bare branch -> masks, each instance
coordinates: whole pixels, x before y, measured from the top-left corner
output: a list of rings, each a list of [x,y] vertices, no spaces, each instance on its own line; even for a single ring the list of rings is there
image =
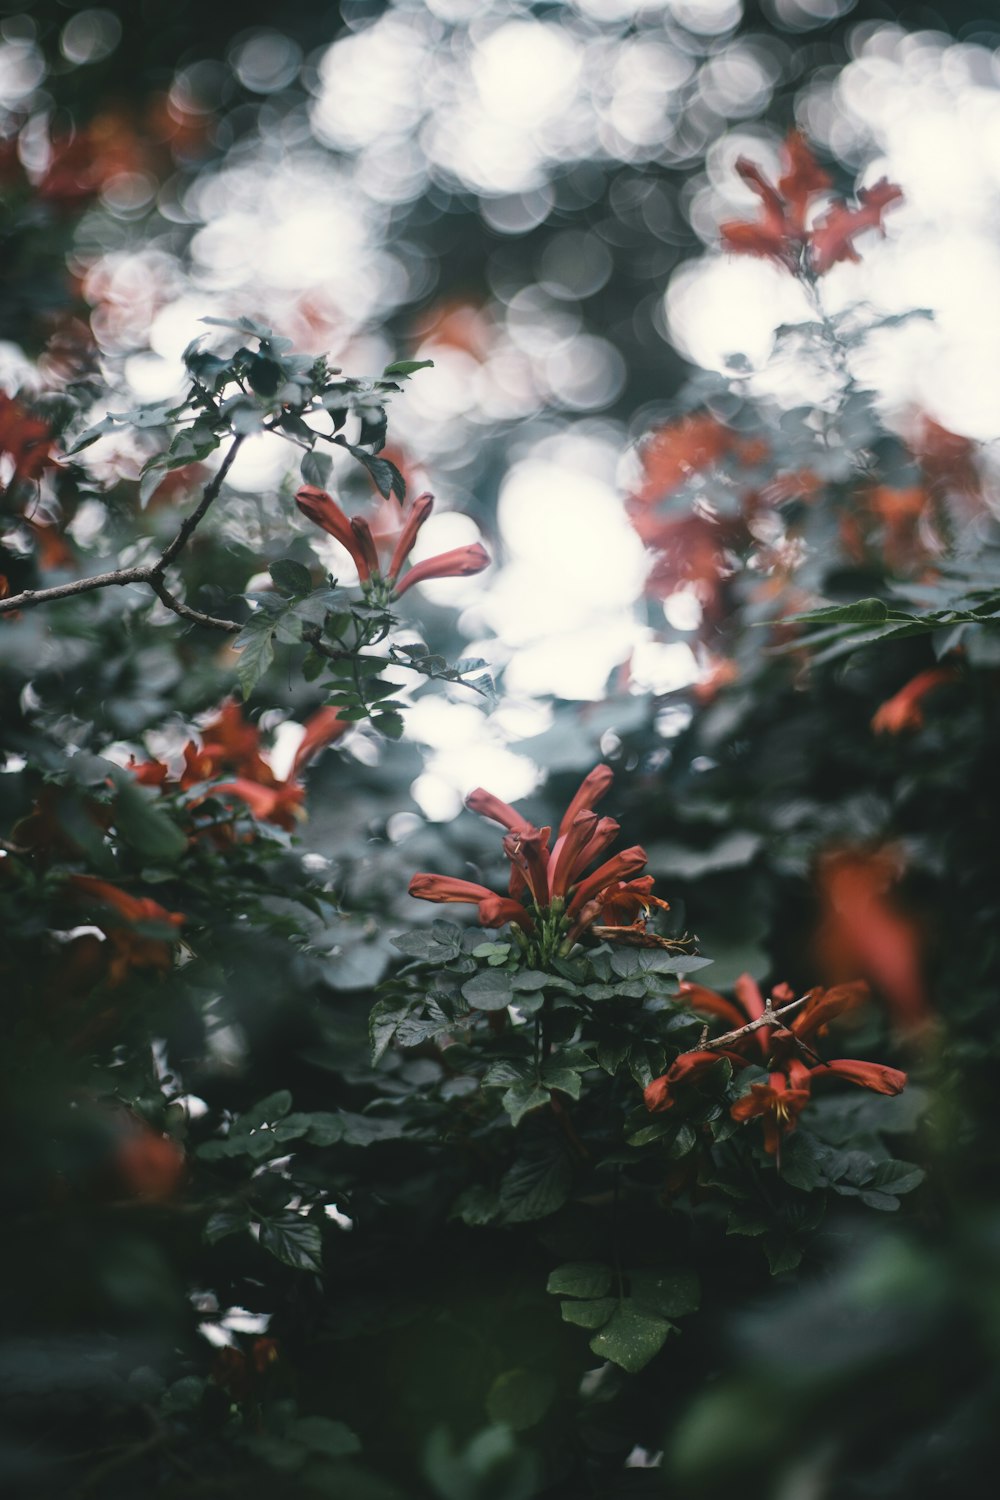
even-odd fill
[[[239,623],[212,616],[191,607],[176,599],[167,589],[159,575],[151,574],[146,581],[166,607],[182,618],[189,619],[203,626],[235,634],[243,628]]]
[[[197,507],[182,523],[174,537],[157,560],[151,565],[120,569],[40,590],[26,590],[19,594],[0,599],[0,614],[12,612],[107,587],[137,584],[148,585],[174,613],[211,627],[234,633],[241,629],[239,625],[204,614],[181,603],[168,593],[162,583],[163,574],[180,553],[218,495],[244,439],[242,435],[236,435],[220,467],[206,486]]]
[[[772,1008],[770,999],[766,1000],[764,1012],[758,1017],[750,1021],[743,1026],[711,1040],[703,1040],[699,1042],[699,1050],[713,1050],[724,1049],[745,1036],[765,1027],[784,1029],[784,1017],[799,1010],[811,998],[808,994],[786,1004],[776,1011]]]

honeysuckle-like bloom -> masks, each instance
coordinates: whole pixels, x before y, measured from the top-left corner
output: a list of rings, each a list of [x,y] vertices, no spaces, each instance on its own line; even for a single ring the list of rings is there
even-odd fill
[[[649,946],[667,945],[668,941],[646,931],[646,921],[654,906],[666,909],[668,904],[651,895],[652,877],[639,875],[647,860],[642,846],[633,846],[602,860],[620,829],[614,818],[599,817],[593,808],[611,786],[613,771],[601,764],[585,777],[562,819],[553,842],[551,827],[537,828],[518,811],[485,789],[477,788],[466,798],[466,806],[507,830],[501,844],[511,866],[508,894],[500,895],[475,882],[424,872],[413,875],[409,889],[416,898],[437,902],[476,905],[481,925],[498,926],[509,923],[533,963],[540,964],[567,952],[588,930],[597,936]]]
[[[810,990],[803,1004],[782,1025],[764,1025],[735,1037],[727,1036],[764,1016],[768,1006],[755,979],[744,973],[736,982],[732,1001],[700,984],[682,981],[680,998],[687,1007],[725,1023],[727,1047],[700,1048],[679,1055],[662,1076],[652,1081],[643,1092],[646,1105],[651,1112],[662,1112],[674,1106],[677,1086],[695,1082],[724,1055],[736,1066],[744,1066],[754,1058],[769,1069],[768,1083],[755,1083],[731,1108],[731,1116],[741,1123],[758,1117],[763,1121],[765,1150],[772,1155],[780,1155],[780,1139],[795,1129],[800,1115],[810,1100],[813,1081],[832,1075],[889,1096],[900,1093],[907,1082],[905,1073],[885,1065],[854,1059],[821,1060],[813,1050],[812,1041],[827,1034],[830,1022],[862,1005],[868,997],[868,987],[860,981]],[[781,983],[771,991],[770,1010],[777,1011],[795,999],[790,987]]]
[[[201,730],[202,744],[190,740],[183,750],[184,768],[175,782],[166,764],[156,760],[131,764],[129,768],[140,783],[158,787],[163,791],[185,791],[229,772],[232,779],[212,786],[209,796],[234,797],[244,802],[257,820],[271,822],[290,831],[304,815],[305,786],[296,779],[297,773],[328,744],[335,742],[350,726],[331,705],[320,709],[308,719],[288,777],[281,781],[261,753],[259,728],[245,720],[239,706],[230,699]]]
[[[477,574],[488,566],[491,559],[481,544],[476,543],[452,549],[416,564],[400,579],[400,573],[433,506],[433,496],[428,493],[418,495],[401,515],[400,529],[390,556],[384,561],[377,541],[367,521],[360,517],[349,518],[330,495],[314,486],[303,486],[296,494],[296,503],[303,514],[337,540],[352,557],[362,584],[384,602],[400,597],[412,586],[430,579]]]
[[[74,874],[69,877],[69,883],[85,901],[96,907],[95,924],[104,932],[106,940],[92,957],[97,960],[90,965],[92,981],[102,978],[113,986],[121,983],[133,968],[168,969],[172,962],[172,946],[185,920],[184,914],[169,911],[151,898],[135,897],[111,883],[90,875]],[[114,912],[112,919],[104,912]]]
[[[763,1123],[765,1151],[779,1157],[781,1137],[794,1131],[803,1110],[810,1101],[812,1080],[830,1076],[842,1077],[855,1084],[884,1095],[898,1095],[905,1087],[907,1074],[888,1066],[851,1059],[835,1059],[810,1068],[796,1058],[790,1058],[782,1070],[771,1071],[768,1084],[752,1084],[748,1093],[731,1106],[732,1119],[742,1122],[761,1117]]]
[[[907,683],[893,696],[881,704],[872,719],[871,726],[875,733],[896,735],[906,731],[916,731],[924,726],[923,700],[940,686],[955,679],[957,675],[955,668],[945,667],[929,668],[918,674]]]
[[[793,130],[782,147],[782,171],[776,187],[756,163],[743,156],[736,161],[736,171],[762,201],[758,219],[729,221],[720,226],[720,237],[725,250],[768,258],[797,274],[807,271],[820,276],[841,260],[860,260],[853,242],[856,236],[869,228],[883,230],[882,217],[887,208],[902,197],[902,189],[883,179],[870,188],[859,189],[856,209],[839,199],[809,228],[806,221],[813,199],[832,185],[828,174],[819,166],[802,136]]]

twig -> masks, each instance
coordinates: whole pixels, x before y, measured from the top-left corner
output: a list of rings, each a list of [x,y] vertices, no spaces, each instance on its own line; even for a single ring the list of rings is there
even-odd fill
[[[176,534],[156,561],[150,565],[120,569],[44,589],[26,591],[0,600],[0,615],[107,587],[140,584],[148,585],[173,613],[208,627],[236,634],[241,628],[239,624],[206,614],[182,603],[167,590],[163,582],[163,575],[182,550],[218,495],[244,439],[242,434],[237,434],[218,470],[205,487],[201,499],[195,509],[181,524]]]
[[[699,1050],[713,1050],[726,1048],[743,1037],[765,1027],[783,1028],[785,1016],[800,1009],[811,998],[808,994],[782,1006],[779,1010],[773,1010],[769,997],[765,1002],[765,1010],[760,1016],[750,1021],[743,1026],[714,1039],[699,1042]]]

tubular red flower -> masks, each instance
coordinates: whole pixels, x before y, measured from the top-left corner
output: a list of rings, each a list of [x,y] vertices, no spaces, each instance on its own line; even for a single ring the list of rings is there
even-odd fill
[[[759,1116],[763,1122],[765,1151],[770,1155],[778,1155],[782,1136],[794,1132],[799,1116],[810,1100],[809,1088],[794,1088],[789,1086],[784,1074],[773,1071],[768,1084],[754,1084],[747,1095],[735,1102],[730,1109],[731,1118],[742,1123]]]
[[[305,816],[302,805],[306,791],[301,784],[290,781],[269,786],[244,778],[237,778],[230,782],[211,787],[211,795],[216,796],[232,795],[237,797],[247,805],[254,817],[261,821],[266,821],[291,831],[299,819]]]
[[[373,573],[378,573],[380,569],[378,553],[368,522],[363,518],[355,517],[350,520],[351,531],[355,539],[360,558],[357,565],[361,582],[367,582]]]
[[[564,837],[572,827],[578,814],[585,810],[591,810],[606,793],[614,780],[614,773],[609,766],[602,764],[593,769],[584,779],[567,808],[558,829],[558,837]]]
[[[389,580],[395,581],[404,562],[412,549],[419,531],[431,512],[434,502],[433,496],[429,492],[420,495],[412,502],[395,546],[386,575]]]
[[[835,986],[825,990],[820,988],[810,991],[806,1004],[800,1012],[791,1020],[789,1029],[798,1037],[803,1039],[825,1031],[831,1021],[846,1012],[857,1008],[868,1000],[870,993],[869,987],[863,980]]]
[[[395,596],[398,600],[413,585],[432,579],[454,576],[473,576],[489,566],[491,558],[481,544],[475,543],[467,546],[456,548],[416,564],[395,587]]]
[[[332,536],[353,554],[356,543],[352,533],[349,519],[330,495],[314,486],[304,486],[296,492],[295,500],[300,510],[312,521]]]
[[[133,896],[109,882],[84,874],[69,875],[69,882],[86,897],[112,908],[129,924],[154,923],[172,927],[180,927],[185,921],[184,914],[171,912],[152,899]]]
[[[553,898],[564,896],[577,871],[585,866],[582,857],[588,845],[592,842],[598,821],[596,813],[585,810],[578,813],[570,828],[558,838],[553,850],[549,866],[549,896]]]
[[[465,798],[465,805],[469,810],[498,823],[513,833],[529,833],[536,827],[508,804],[481,787],[471,791]]]
[[[541,909],[549,906],[549,888],[548,873],[549,855],[546,845],[549,830],[532,829],[528,832],[507,834],[503,840],[503,850],[512,863],[518,867],[526,883],[536,907]]]
[[[810,1077],[816,1078],[831,1074],[844,1078],[851,1082],[884,1095],[896,1095],[902,1092],[907,1082],[907,1075],[900,1070],[883,1065],[852,1059],[835,1059],[809,1070]]]
[[[955,679],[959,675],[953,667],[937,667],[920,672],[893,696],[881,704],[871,721],[871,728],[877,734],[898,734],[907,730],[919,730],[924,724],[923,699],[940,686]]]
[[[714,1016],[725,1022],[731,1029],[736,1029],[746,1024],[746,1018],[734,1004],[719,994],[698,983],[682,979],[679,986],[680,995],[684,1005],[694,1010]]]
[[[478,883],[428,872],[418,872],[412,876],[409,886],[409,894],[416,898],[439,903],[478,904],[483,901],[500,899],[486,887]]]
[[[646,1086],[643,1097],[649,1112],[662,1112],[672,1107],[675,1102],[673,1091],[677,1085],[692,1082],[715,1066],[724,1056],[743,1066],[744,1060],[733,1054],[719,1050],[696,1050],[679,1055],[671,1064],[666,1073]]]
[[[500,927],[509,922],[514,923],[527,932],[533,931],[534,925],[532,918],[524,906],[517,901],[491,893],[489,897],[480,901],[478,905],[479,920],[481,925],[491,927]]]
[[[620,852],[602,865],[578,885],[568,908],[568,915],[574,915],[589,901],[614,882],[626,879],[641,870],[648,860],[645,850],[637,845]]]
[[[327,706],[320,709],[305,722],[305,733],[296,750],[291,769],[290,776],[294,776],[298,770],[322,750],[341,736],[350,728],[350,724],[340,718],[338,708]]]

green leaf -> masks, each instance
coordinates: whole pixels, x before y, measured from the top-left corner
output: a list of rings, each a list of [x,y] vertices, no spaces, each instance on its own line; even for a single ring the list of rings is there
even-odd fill
[[[288,1439],[301,1445],[311,1452],[331,1458],[341,1458],[361,1452],[361,1442],[345,1423],[323,1416],[315,1415],[298,1418],[290,1426],[287,1433]]]
[[[478,973],[462,985],[462,995],[472,1007],[484,1011],[490,1012],[503,1011],[513,1000],[513,996],[510,976],[506,973],[493,969]]]
[[[553,1213],[565,1203],[571,1190],[573,1178],[572,1166],[560,1149],[547,1156],[521,1159],[511,1167],[502,1180],[500,1190],[500,1208],[503,1223],[515,1223],[535,1221]]]
[[[239,1116],[232,1129],[233,1134],[245,1135],[284,1118],[291,1111],[292,1095],[288,1090],[283,1089],[272,1093],[259,1101]]]
[[[590,1349],[600,1357],[611,1360],[629,1373],[636,1373],[645,1367],[662,1347],[672,1329],[672,1325],[666,1320],[636,1310],[630,1303],[626,1303],[615,1311],[606,1325],[590,1342]]]
[[[554,1378],[547,1372],[516,1368],[501,1373],[493,1382],[486,1397],[486,1408],[491,1421],[504,1424],[515,1431],[525,1430],[540,1421],[551,1404],[556,1388]]]
[[[638,1271],[630,1275],[631,1300],[636,1308],[668,1319],[687,1315],[698,1310],[700,1299],[700,1287],[698,1275],[689,1269],[675,1269]]]
[[[546,1062],[542,1074],[542,1082],[546,1089],[554,1089],[565,1093],[574,1099],[579,1099],[582,1087],[582,1081],[579,1071],[570,1068],[560,1067],[557,1059]]]
[[[504,1109],[510,1115],[513,1125],[517,1126],[525,1114],[549,1102],[549,1091],[529,1079],[514,1084],[505,1091],[501,1101]]]
[[[322,1244],[320,1226],[294,1214],[261,1221],[259,1244],[278,1260],[294,1269],[318,1273],[322,1271]]]
[[[312,578],[308,568],[301,563],[292,559],[286,558],[277,560],[269,566],[268,571],[276,587],[282,594],[293,597],[300,597],[310,594],[313,587]]]
[[[328,455],[312,451],[303,456],[301,463],[301,474],[306,483],[324,490],[327,486],[332,468],[332,461]]]
[[[228,1236],[248,1230],[250,1225],[250,1213],[247,1207],[241,1206],[237,1208],[222,1210],[211,1215],[205,1226],[204,1237],[208,1243],[213,1244]]]
[[[592,1331],[603,1326],[619,1306],[618,1298],[609,1297],[604,1299],[569,1301],[563,1301],[560,1305],[561,1316],[563,1321]]]
[[[435,361],[429,360],[410,360],[398,361],[386,366],[383,372],[384,376],[408,376],[421,369],[433,367]]]
[[[886,621],[889,616],[889,609],[883,601],[876,598],[864,598],[849,604],[829,606],[787,617],[788,623],[827,624],[839,624],[863,626],[875,625]]]
[[[405,721],[399,712],[391,710],[380,712],[376,711],[371,716],[371,722],[376,731],[391,740],[398,741],[403,735],[405,728]]]
[[[257,683],[271,665],[274,659],[273,638],[275,623],[274,618],[259,609],[245,623],[234,643],[234,648],[240,652],[237,674],[244,702],[250,698]]]
[[[117,790],[114,805],[115,826],[124,841],[152,863],[173,865],[186,851],[188,846],[187,837],[161,808],[155,805],[156,793],[142,786],[125,770],[113,775]]]
[[[571,1262],[558,1267],[550,1273],[546,1287],[547,1293],[582,1298],[600,1298],[606,1296],[612,1284],[613,1272],[609,1266],[596,1262]]]

